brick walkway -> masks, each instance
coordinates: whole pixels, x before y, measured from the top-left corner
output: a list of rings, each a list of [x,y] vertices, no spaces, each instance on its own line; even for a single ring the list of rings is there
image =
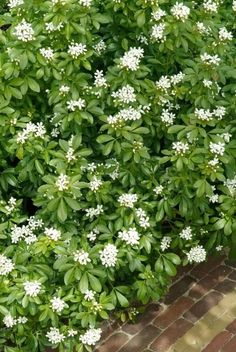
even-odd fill
[[[95,352],[215,352],[236,352],[236,263],[229,262],[223,257],[212,257],[207,262],[194,267],[190,266],[182,268],[172,285],[169,292],[164,301],[156,303],[151,303],[146,309],[144,313],[139,316],[135,324],[126,323],[122,325],[116,323],[112,325],[107,325],[104,330],[102,343],[95,350]]]

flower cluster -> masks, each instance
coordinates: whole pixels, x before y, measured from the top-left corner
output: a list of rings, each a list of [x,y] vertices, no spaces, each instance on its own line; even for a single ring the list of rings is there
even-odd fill
[[[187,253],[187,257],[190,263],[194,262],[198,263],[202,262],[206,260],[206,250],[202,247],[204,246],[199,245],[198,246],[191,248],[191,250]]]
[[[136,228],[130,228],[130,229],[122,231],[121,230],[118,234],[118,237],[129,245],[134,246],[139,244],[140,234],[137,232]]]
[[[40,229],[43,225],[43,221],[34,217],[32,217],[28,219],[28,224],[26,225],[20,226],[14,225],[11,229],[11,235],[10,233],[12,243],[16,244],[17,243],[22,240],[26,242],[28,245],[37,241],[37,237],[34,231]]]
[[[189,150],[189,145],[185,142],[180,141],[176,142],[173,142],[172,147],[172,148],[175,152],[176,155],[178,155],[182,156],[186,154]]]
[[[100,340],[102,331],[99,327],[98,329],[93,328],[89,328],[85,333],[85,334],[80,336],[80,341],[85,345],[93,346],[94,345]]]
[[[164,236],[161,241],[160,245],[161,251],[164,251],[169,248],[172,241],[171,237],[169,236]]]
[[[118,198],[118,202],[119,202],[121,206],[130,207],[128,208],[133,208],[135,203],[137,202],[138,198],[136,194],[132,194],[128,193],[127,194],[123,194]]]
[[[113,92],[111,95],[115,100],[116,101],[120,103],[128,104],[136,101],[136,96],[134,88],[129,85],[127,85],[123,87],[116,92]]]
[[[101,187],[103,183],[101,179],[100,179],[96,176],[94,176],[90,182],[89,185],[89,189],[90,187],[91,191],[95,192]]]
[[[49,342],[53,343],[51,344],[56,344],[60,343],[65,340],[65,335],[61,333],[59,329],[54,327],[52,327],[51,326],[50,331],[47,332],[46,337],[48,338]]]
[[[215,142],[210,142],[209,149],[210,147],[210,152],[213,154],[223,156],[225,151],[225,143],[223,142],[213,143]]]
[[[73,113],[76,109],[83,110],[81,109],[85,108],[86,103],[84,99],[80,98],[76,100],[71,100],[67,102],[67,106],[68,110],[72,111]]]
[[[0,276],[4,276],[9,274],[14,268],[14,264],[11,259],[7,258],[4,254],[0,254]]]
[[[25,21],[27,20],[24,19],[15,27],[14,34],[20,41],[27,42],[31,41],[35,39],[34,32],[34,31],[31,24]]]
[[[91,259],[89,257],[89,253],[84,251],[85,250],[76,250],[78,251],[74,252],[73,256],[75,261],[80,263],[82,265],[86,265],[91,262]]]
[[[50,239],[54,241],[58,241],[61,237],[61,231],[51,227],[52,228],[45,228],[45,231],[44,232],[46,236],[50,238]]]
[[[104,249],[99,252],[100,253],[100,257],[102,264],[106,267],[114,267],[116,264],[118,251],[115,245],[111,244],[107,244],[104,248]]]
[[[176,18],[182,21],[183,22],[187,19],[190,13],[190,11],[189,7],[185,6],[183,3],[179,3],[177,2],[171,9],[171,14]]]
[[[54,311],[58,313],[61,313],[66,306],[66,304],[63,300],[58,297],[53,297],[50,301],[53,312]]]
[[[157,24],[153,25],[151,32],[151,37],[156,41],[160,42],[164,42],[166,39],[165,31],[166,25],[163,23],[159,23],[161,24]]]
[[[9,0],[8,5],[10,9],[12,9],[16,7],[24,4],[24,0]]]
[[[18,133],[17,138],[17,143],[24,144],[28,138],[29,139],[32,135],[35,138],[42,138],[44,137],[46,133],[46,129],[42,122],[39,122],[35,124],[31,122],[29,122],[23,130],[23,131]]]
[[[132,71],[136,71],[139,67],[140,62],[144,55],[144,51],[141,47],[137,48],[133,47],[134,48],[130,48],[128,52],[127,51],[121,59],[121,63],[120,64],[122,68],[125,68]]]
[[[189,227],[184,228],[179,234],[180,238],[184,239],[185,240],[191,240],[193,236],[192,230],[191,227],[187,226]]]
[[[137,219],[138,217],[139,226],[145,229],[149,227],[150,227],[149,217],[148,217],[146,213],[142,208],[138,208],[136,211]]]
[[[23,283],[24,291],[25,289],[25,294],[31,297],[35,297],[40,293],[41,287],[41,283],[38,281],[27,281]]]
[[[72,57],[72,58],[76,59],[81,55],[85,54],[87,51],[86,45],[85,44],[72,42],[69,46],[68,48],[68,52]]]
[[[59,191],[63,191],[68,189],[69,185],[69,177],[66,175],[62,173],[61,173],[57,179],[55,184]]]
[[[16,325],[19,324],[23,324],[27,323],[28,319],[26,317],[22,316],[18,318],[13,317],[11,314],[7,314],[9,315],[5,315],[4,319],[3,317],[3,322],[4,324],[7,328],[11,328]]]

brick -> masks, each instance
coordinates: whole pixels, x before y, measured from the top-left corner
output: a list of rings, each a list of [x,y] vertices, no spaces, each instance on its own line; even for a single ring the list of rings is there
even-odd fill
[[[235,352],[236,350],[236,336],[234,337],[223,347],[222,352]]]
[[[193,325],[193,324],[182,318],[180,318],[167,328],[150,346],[151,350],[158,352],[166,352],[177,340],[179,338],[187,332]]]
[[[236,334],[236,319],[226,327],[226,330],[234,334]]]
[[[195,266],[191,272],[191,276],[193,276],[196,278],[200,278],[200,279],[207,275],[210,272],[220,265],[223,261],[224,260],[224,256],[211,256],[213,257],[209,257],[207,261],[199,264],[200,265]]]
[[[224,265],[221,265],[214,270],[210,272],[209,276],[214,279],[215,279],[215,282],[218,283],[224,280],[226,276],[227,276],[231,273],[233,269]]]
[[[235,282],[228,279],[225,279],[224,281],[220,283],[214,288],[215,290],[220,292],[226,294],[233,291],[236,287],[236,283]]]
[[[236,260],[227,260],[226,259],[225,264],[233,268],[236,268]]]
[[[154,320],[153,324],[162,329],[166,328],[167,327],[176,320],[186,311],[194,304],[194,301],[188,297],[180,297],[178,300],[169,307],[161,314]]]
[[[187,274],[192,270],[194,266],[189,264],[185,266],[180,266],[178,269],[176,276],[173,278],[173,282],[176,282],[177,281],[184,276],[186,276],[186,274]]]
[[[212,291],[206,295],[199,301],[192,306],[189,311],[187,311],[184,315],[185,318],[194,323],[195,322],[201,318],[208,310],[214,306],[221,300],[223,296],[221,293]]]
[[[236,270],[232,271],[228,276],[228,278],[234,281],[236,281]]]
[[[189,290],[196,280],[190,276],[188,275],[187,275],[173,285],[171,287],[164,301],[164,303],[169,304],[173,303],[176,299],[182,296],[185,292]]]
[[[98,347],[95,351],[96,352],[108,352],[112,351],[113,352],[117,352],[129,339],[128,335],[127,335],[124,333],[119,333],[119,332],[114,334],[105,341],[105,343]]]
[[[191,297],[197,299],[198,299],[204,295],[212,289],[216,284],[216,280],[209,275],[206,276],[206,277],[201,280],[197,283],[193,285],[193,286],[189,292],[189,297]]]
[[[137,318],[137,320],[135,324],[129,323],[124,324],[122,328],[123,331],[127,333],[132,335],[136,334],[144,329],[146,325],[151,324],[152,321],[163,311],[163,307],[159,304],[151,303],[153,304],[148,305],[144,313],[140,314]]]
[[[135,336],[118,351],[121,352],[126,352],[141,351],[146,348],[153,342],[156,337],[160,335],[161,331],[159,329],[152,325],[148,325],[137,335]]]
[[[233,335],[229,332],[227,331],[223,331],[217,335],[202,351],[203,352],[215,352],[220,351],[221,348],[229,341],[232,336]]]

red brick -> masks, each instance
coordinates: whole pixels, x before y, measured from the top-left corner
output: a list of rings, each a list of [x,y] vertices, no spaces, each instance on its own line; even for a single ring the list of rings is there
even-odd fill
[[[236,268],[236,260],[226,260],[225,263],[227,265],[233,267],[231,268]]]
[[[146,325],[151,324],[154,319],[163,311],[163,307],[162,306],[158,304],[153,303],[149,305],[148,305],[144,313],[139,315],[136,322],[132,324],[133,323],[127,323],[123,325],[122,330],[127,333],[133,335],[144,329]]]
[[[134,337],[118,351],[121,352],[128,352],[141,351],[149,346],[152,341],[158,336],[160,335],[161,331],[157,328],[152,325],[147,325],[139,334]]]
[[[206,295],[199,301],[192,306],[189,311],[187,311],[184,315],[184,317],[194,323],[195,322],[201,318],[207,311],[218,303],[223,297],[222,293],[212,291]]]
[[[235,352],[236,350],[236,336],[234,337],[223,347],[222,352]]]
[[[222,265],[220,266],[214,270],[210,272],[209,276],[216,280],[216,283],[223,281],[227,275],[228,276],[231,273],[233,269],[224,265]]]
[[[228,279],[225,279],[224,281],[220,283],[216,286],[215,287],[214,289],[225,294],[226,294],[234,290],[236,286],[236,283],[235,282]]]
[[[196,280],[190,276],[188,275],[187,275],[173,285],[171,287],[164,301],[166,304],[170,304],[174,302],[177,298],[181,297],[185,292],[189,290],[189,288],[193,285]]]
[[[194,301],[188,297],[180,297],[177,301],[170,306],[161,314],[154,320],[153,324],[162,329],[166,328],[167,327],[177,319],[194,304]]]
[[[234,281],[236,281],[236,270],[233,271],[233,272],[228,275],[228,278]]]
[[[213,257],[209,257],[207,261],[196,266],[195,267],[191,272],[190,275],[200,279],[207,275],[210,272],[220,265],[223,261],[224,260],[224,256],[211,256]]]
[[[204,295],[212,289],[216,284],[216,280],[209,275],[207,275],[207,276],[194,285],[193,286],[191,290],[189,291],[189,295],[190,297],[198,299]]]
[[[118,333],[120,332],[113,334],[109,339],[105,341],[105,343],[98,347],[95,351],[96,352],[116,352],[128,341],[129,337],[124,333]]]
[[[150,345],[150,349],[157,352],[166,352],[170,347],[172,345],[182,336],[193,326],[193,324],[182,318],[180,318],[171,325]]]
[[[178,269],[176,276],[173,278],[173,282],[176,282],[177,281],[192,270],[193,269],[193,265],[187,264],[189,265],[184,266],[180,266]]]
[[[233,335],[229,332],[227,331],[223,331],[217,335],[202,351],[203,352],[216,352],[220,351],[221,348],[229,341],[232,336]]]
[[[232,333],[235,334],[236,334],[236,319],[226,327],[226,331],[227,330]]]

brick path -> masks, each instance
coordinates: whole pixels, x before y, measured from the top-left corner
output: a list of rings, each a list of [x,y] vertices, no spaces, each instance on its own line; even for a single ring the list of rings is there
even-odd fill
[[[139,316],[135,324],[126,323],[120,326],[118,323],[108,324],[104,329],[103,338],[101,343],[95,350],[95,352],[236,352],[236,263],[229,262],[223,257],[211,257],[206,264],[205,262],[194,267],[190,266],[181,269],[171,287],[169,292],[164,301],[156,303],[151,303],[146,309],[144,313]]]

